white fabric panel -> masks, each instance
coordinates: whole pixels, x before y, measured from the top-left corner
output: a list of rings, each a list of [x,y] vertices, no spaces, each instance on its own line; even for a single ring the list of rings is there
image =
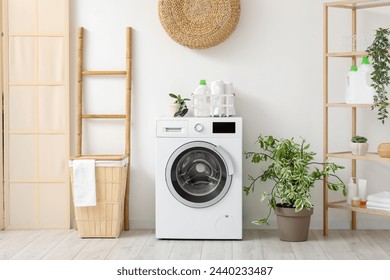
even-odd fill
[[[67,163],[69,158],[64,152],[64,148],[66,144],[66,140],[64,135],[39,135],[39,149],[38,147],[39,154],[38,158],[39,166],[39,180],[65,180],[68,175]]]
[[[66,114],[64,105],[65,101],[65,96],[64,87],[60,86],[54,86],[50,87],[39,87],[39,127],[41,131],[61,131],[65,130],[66,126]]]
[[[62,33],[66,32],[65,21],[64,19],[65,1],[61,0],[38,0],[38,31],[41,33]]]
[[[35,30],[35,0],[9,0],[8,3],[8,7],[9,13],[8,17],[9,25],[9,33],[33,33]]]
[[[69,188],[65,183],[53,184],[55,183],[45,184],[41,183],[39,186],[39,219],[41,224],[50,225],[53,227],[57,227],[67,223],[68,216],[64,209],[69,209],[69,203],[63,198],[68,196]]]
[[[51,37],[44,37],[39,39],[39,59],[38,66],[39,64],[39,69],[38,73],[40,82],[63,82],[64,78],[64,43],[63,38]]]
[[[36,104],[35,106],[36,98],[36,88],[27,86],[21,87],[9,87],[9,127],[10,131],[34,131],[36,127],[36,110],[35,112]]]
[[[36,224],[37,220],[36,219],[37,211],[36,213],[37,205],[37,200],[30,198],[34,197],[35,199],[37,194],[36,189],[36,184],[32,184],[10,183],[10,200],[13,202],[10,204],[9,223],[16,227],[20,226],[27,227]]]
[[[33,83],[35,79],[35,39],[31,37],[9,37],[9,77],[10,83],[20,82],[29,83]]]
[[[37,162],[36,153],[37,137],[34,135],[9,135],[9,141],[10,139],[9,148],[9,179],[11,182],[21,180],[33,182],[36,177]]]

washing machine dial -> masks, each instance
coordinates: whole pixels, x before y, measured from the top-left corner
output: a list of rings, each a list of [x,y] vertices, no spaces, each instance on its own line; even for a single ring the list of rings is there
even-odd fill
[[[195,124],[194,128],[196,132],[200,132],[203,131],[204,127],[202,124],[198,123],[196,124]]]

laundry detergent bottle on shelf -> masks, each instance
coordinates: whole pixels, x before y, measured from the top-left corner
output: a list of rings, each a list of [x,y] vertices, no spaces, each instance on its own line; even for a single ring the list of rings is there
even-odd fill
[[[346,83],[345,102],[348,104],[354,104],[355,102],[355,96],[357,88],[357,79],[358,81],[357,73],[358,69],[356,65],[352,65],[349,72],[348,73],[346,79]]]
[[[363,57],[361,65],[357,69],[357,66],[351,66],[351,70],[347,73],[346,89],[345,100],[347,104],[372,104],[374,101],[375,90],[371,85],[371,76],[372,68],[369,61],[368,57]]]
[[[197,117],[209,117],[210,115],[210,91],[206,83],[206,80],[200,80],[200,82],[196,89],[194,90],[193,95],[194,116]]]
[[[360,104],[372,104],[374,101],[375,90],[371,85],[372,82],[371,77],[372,67],[367,56],[363,57],[362,62],[357,72],[357,77],[358,75],[357,82],[358,82],[356,94],[355,99],[355,103]]]

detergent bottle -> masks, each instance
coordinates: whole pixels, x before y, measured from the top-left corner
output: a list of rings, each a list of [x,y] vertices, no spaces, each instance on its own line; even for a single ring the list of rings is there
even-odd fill
[[[371,77],[372,68],[368,57],[367,56],[363,57],[362,62],[357,72],[357,77],[358,75],[357,82],[357,90],[355,96],[355,103],[360,104],[372,104],[374,101],[375,90],[371,85],[372,82]]]
[[[356,93],[358,84],[358,75],[357,73],[358,69],[356,65],[352,65],[349,72],[348,73],[346,79],[346,83],[345,102],[348,104],[354,104],[355,102]]]
[[[206,80],[200,80],[200,82],[196,89],[194,90],[193,95],[194,115],[196,117],[209,117],[210,115],[210,91],[206,83]]]
[[[371,77],[372,68],[367,56],[363,57],[361,65],[357,68],[356,66],[352,66],[350,70],[347,75],[345,100],[347,104],[374,104],[375,89],[371,85],[372,82]]]

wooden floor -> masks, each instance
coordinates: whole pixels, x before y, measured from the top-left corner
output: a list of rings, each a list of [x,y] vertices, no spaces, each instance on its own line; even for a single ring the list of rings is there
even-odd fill
[[[244,230],[244,239],[240,241],[184,240],[156,240],[153,230],[135,230],[123,232],[119,239],[83,239],[78,237],[77,231],[73,230],[6,230],[0,232],[0,260],[31,260],[43,259],[70,260],[74,259],[81,260],[129,260],[133,259],[144,260],[194,260],[205,259],[212,260],[236,259],[247,260],[254,259],[277,260],[325,260],[329,259],[338,260],[344,259],[349,260],[359,259],[368,260],[390,260],[390,230],[330,230],[328,237],[324,237],[321,230],[310,230],[309,241],[294,243],[280,241],[275,230]]]

